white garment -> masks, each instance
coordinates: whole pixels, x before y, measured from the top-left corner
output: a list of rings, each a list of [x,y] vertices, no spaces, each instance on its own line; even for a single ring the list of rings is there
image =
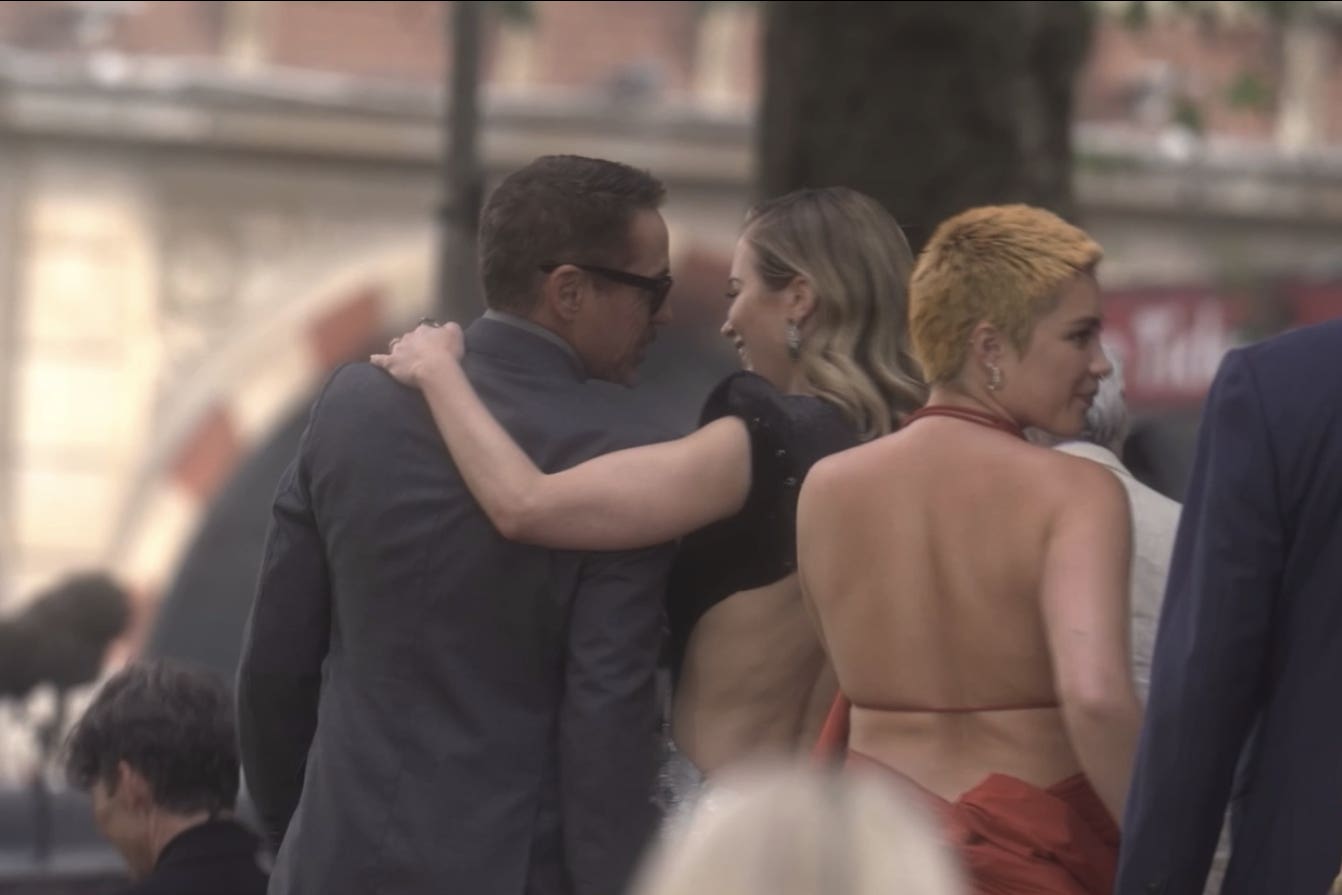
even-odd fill
[[[1130,473],[1115,454],[1106,448],[1086,442],[1074,441],[1057,445],[1060,451],[1098,463],[1113,472],[1125,489],[1129,500],[1132,524],[1132,552],[1130,572],[1131,626],[1131,647],[1134,677],[1141,699],[1145,702],[1149,688],[1152,653],[1181,509],[1181,505],[1142,483]]]
[[[1088,442],[1073,441],[1056,445],[1058,450],[1095,462],[1107,468],[1118,478],[1128,495],[1132,524],[1132,552],[1130,572],[1131,628],[1131,647],[1134,679],[1143,704],[1149,692],[1151,660],[1181,508],[1180,504],[1147,486],[1134,477],[1111,450]],[[1219,891],[1229,857],[1228,828],[1223,828],[1203,895],[1211,895]]]

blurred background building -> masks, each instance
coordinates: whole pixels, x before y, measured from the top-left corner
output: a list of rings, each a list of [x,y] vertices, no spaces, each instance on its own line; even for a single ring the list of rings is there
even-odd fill
[[[275,480],[292,454],[307,405],[326,374],[432,311],[452,3],[430,2],[19,2],[0,3],[0,612],[74,569],[105,569],[134,591],[140,623],[125,647],[187,656],[232,671]],[[1338,50],[1342,3],[1284,4],[1309,13],[1265,17],[1255,4],[1102,3],[1076,93],[1074,188],[1079,219],[1106,246],[1109,334],[1127,361],[1129,399],[1141,418],[1133,465],[1167,493],[1179,494],[1198,405],[1221,356],[1231,345],[1342,312],[1342,56]],[[735,232],[755,192],[764,4],[732,2],[538,2],[482,4],[479,156],[487,181],[550,151],[609,157],[651,169],[668,183],[677,326],[650,361],[644,389],[686,426],[708,388],[734,359],[711,346]],[[37,752],[13,719],[0,740],[0,779],[23,780]]]

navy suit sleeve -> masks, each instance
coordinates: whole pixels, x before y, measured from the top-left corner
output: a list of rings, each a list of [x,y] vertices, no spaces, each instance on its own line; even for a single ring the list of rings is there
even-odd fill
[[[1122,895],[1157,892],[1181,893],[1200,892],[1213,855],[1239,754],[1257,712],[1274,603],[1279,589],[1286,546],[1278,493],[1278,463],[1250,353],[1241,349],[1226,356],[1208,395],[1190,484],[1176,542],[1153,661],[1151,692],[1126,812],[1117,891]]]
[[[284,473],[276,494],[253,606],[246,628],[237,685],[239,741],[245,779],[268,840],[277,848],[301,796],[307,756],[316,728],[322,666],[328,650],[332,604],[326,560],[307,485],[305,451],[311,432],[310,425],[296,460]]]
[[[588,559],[571,611],[559,735],[560,775],[564,844],[575,895],[604,895],[624,891],[641,853],[654,830],[659,815],[652,801],[660,732],[655,676],[661,644],[664,588],[673,548],[665,546],[633,552],[594,555]]]

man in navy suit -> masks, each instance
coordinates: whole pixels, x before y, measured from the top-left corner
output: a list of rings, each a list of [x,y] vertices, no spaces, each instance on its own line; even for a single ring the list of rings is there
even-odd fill
[[[1228,800],[1232,800],[1232,851],[1222,893],[1325,893],[1342,864],[1342,708],[1336,695],[1342,678],[1342,324],[1341,320],[1300,329],[1226,355],[1207,400],[1155,650],[1150,700],[1126,812],[1117,890],[1122,895],[1201,892]]]

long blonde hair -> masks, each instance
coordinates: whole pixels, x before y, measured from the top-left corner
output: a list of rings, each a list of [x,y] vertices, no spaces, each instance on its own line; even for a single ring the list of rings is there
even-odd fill
[[[758,273],[770,289],[782,289],[799,276],[809,281],[815,300],[811,329],[801,343],[798,361],[806,381],[815,393],[839,406],[855,423],[864,438],[879,436],[894,429],[895,414],[921,407],[927,392],[909,345],[907,284],[914,264],[911,250],[895,219],[875,200],[846,187],[799,190],[756,206],[748,216],[742,237],[753,252]]]

